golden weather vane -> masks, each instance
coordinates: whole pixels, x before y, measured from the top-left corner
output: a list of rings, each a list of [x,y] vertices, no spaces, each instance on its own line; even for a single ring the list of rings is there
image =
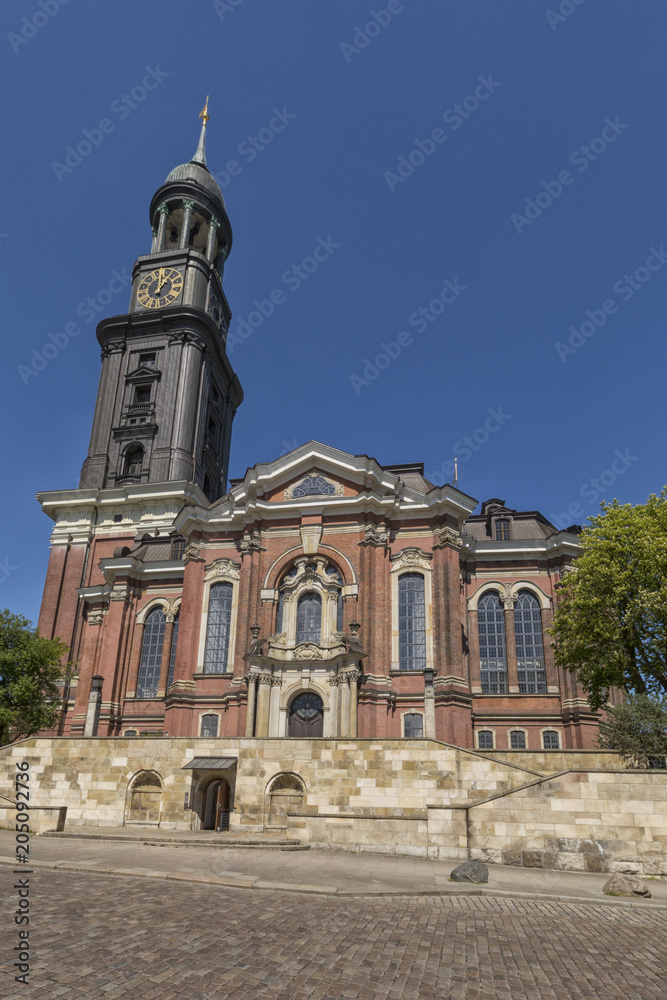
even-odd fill
[[[204,107],[200,113],[198,117],[203,120],[205,126],[208,122],[209,118],[208,107],[209,95],[207,95],[206,102]]]

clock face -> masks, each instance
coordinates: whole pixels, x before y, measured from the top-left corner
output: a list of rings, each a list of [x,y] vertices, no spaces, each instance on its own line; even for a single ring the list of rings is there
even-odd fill
[[[165,267],[150,272],[142,278],[137,291],[137,298],[140,304],[147,308],[157,308],[165,306],[175,301],[181,293],[183,286],[183,278],[181,273],[176,269]]]

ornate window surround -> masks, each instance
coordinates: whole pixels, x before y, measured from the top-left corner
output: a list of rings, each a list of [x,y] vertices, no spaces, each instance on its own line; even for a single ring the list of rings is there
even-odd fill
[[[179,613],[182,601],[182,597],[170,598],[161,596],[150,599],[141,609],[137,614],[136,621],[139,625],[144,623],[149,613],[157,607],[162,607],[167,622],[174,620]]]
[[[215,583],[228,582],[232,584],[232,601],[228,656],[225,673],[232,673],[235,651],[237,615],[239,594],[240,564],[226,558],[220,558],[205,567],[199,640],[196,669],[196,674],[203,674],[210,598],[210,590]],[[220,676],[208,673],[208,677]]]
[[[284,575],[299,555],[304,555],[304,550],[301,545],[297,545],[278,556],[268,569],[263,582],[262,595],[262,600],[278,600],[278,587]],[[317,555],[327,558],[331,563],[336,564],[343,577],[343,597],[358,596],[358,578],[354,568],[348,557],[341,551],[333,546],[319,543]]]
[[[549,610],[552,606],[551,598],[537,585],[530,581],[519,580],[508,583],[497,580],[484,581],[467,601],[469,611],[477,611],[479,601],[490,589],[498,592],[501,602],[506,610],[512,610],[521,590],[526,590],[532,593],[539,601],[541,610]]]
[[[294,499],[305,500],[315,498],[341,496],[345,493],[342,484],[326,475],[317,469],[312,469],[297,480],[284,490],[284,500],[290,500]],[[322,479],[327,484],[332,487],[332,492],[317,494],[308,494],[294,498],[294,491],[310,478]]]
[[[313,590],[319,594],[322,602],[321,630],[319,646],[326,646],[334,641],[337,630],[338,596],[341,589],[345,600],[345,587],[326,572],[327,568],[332,566],[343,576],[338,566],[323,556],[303,556],[297,558],[294,567],[297,571],[293,577],[284,578],[285,569],[280,585],[274,592],[274,602],[277,606],[280,592],[283,592],[283,609],[282,632],[285,636],[285,648],[294,648],[297,644],[296,640],[297,628],[297,606],[301,595]],[[316,570],[308,568],[315,563]]]
[[[415,547],[410,547],[401,550],[391,556],[392,565],[391,574],[392,631],[391,658],[391,670],[402,673],[411,673],[400,669],[399,640],[399,577],[406,573],[419,573],[423,575],[425,587],[425,612],[426,658],[425,669],[434,670],[433,633],[433,607],[431,554]]]
[[[330,707],[331,703],[330,696],[335,694],[335,689],[332,693],[322,685],[310,679],[307,685],[304,684],[303,679],[299,678],[290,684],[282,684],[279,709],[280,713],[278,728],[278,737],[287,739],[288,720],[291,703],[297,696],[306,692],[315,692],[323,702],[323,738],[330,737]]]

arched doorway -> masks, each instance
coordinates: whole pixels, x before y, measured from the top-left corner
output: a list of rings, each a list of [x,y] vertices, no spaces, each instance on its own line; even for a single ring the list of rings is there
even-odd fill
[[[229,829],[230,793],[230,788],[226,780],[222,778],[214,778],[202,789],[202,800],[200,817],[201,823],[201,829],[219,831]]]
[[[303,692],[293,700],[290,707],[288,723],[288,737],[310,738],[321,737],[323,733],[324,708],[322,700],[318,695],[312,692]]]

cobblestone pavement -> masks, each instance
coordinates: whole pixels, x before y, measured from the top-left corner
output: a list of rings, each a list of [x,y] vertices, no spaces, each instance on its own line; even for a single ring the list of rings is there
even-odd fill
[[[32,953],[31,1000],[66,998],[74,1000],[219,1000],[415,1000],[425,998],[476,1000],[664,1000],[667,990],[667,912],[644,909],[618,909],[608,906],[472,897],[339,898],[276,892],[254,893],[235,889],[42,870],[32,875],[31,946]],[[9,880],[3,880],[0,995],[6,1000],[26,997],[26,987],[13,981],[11,950],[17,938]]]

